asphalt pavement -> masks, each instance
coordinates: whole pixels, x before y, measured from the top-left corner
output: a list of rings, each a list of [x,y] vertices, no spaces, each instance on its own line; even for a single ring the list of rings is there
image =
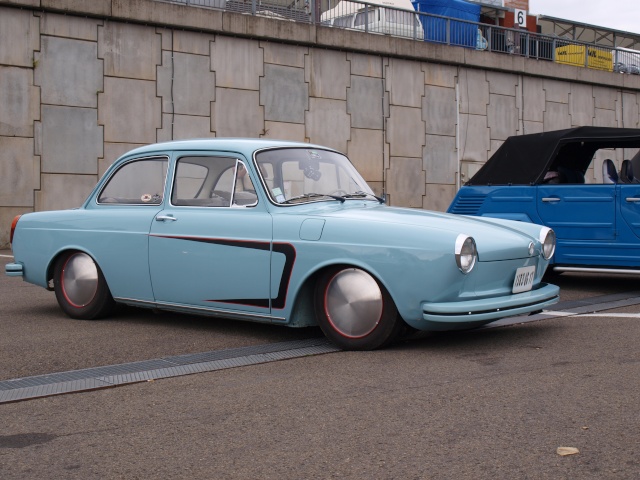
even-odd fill
[[[562,312],[539,321],[463,333],[429,335],[374,352],[336,352],[148,381],[117,387],[0,404],[0,479],[150,478],[257,479],[350,478],[409,479],[640,479],[640,305],[632,302],[640,287],[640,278],[565,274],[554,280],[561,286]],[[0,276],[0,380],[162,358],[318,338],[319,329],[302,330],[124,308],[109,320],[86,322],[69,319],[58,309],[53,293],[6,276]],[[631,305],[600,311],[597,302],[627,292]],[[581,299],[594,303],[594,313],[583,308],[579,316],[570,310]],[[559,456],[558,447],[573,447],[578,453]],[[2,268],[10,258],[0,257]]]

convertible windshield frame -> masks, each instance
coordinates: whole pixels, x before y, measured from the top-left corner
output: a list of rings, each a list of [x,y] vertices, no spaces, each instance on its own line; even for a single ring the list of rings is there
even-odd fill
[[[253,162],[263,188],[270,202],[277,207],[289,207],[313,203],[338,201],[342,204],[347,200],[368,200],[379,201],[377,197],[364,179],[346,156],[334,150],[309,145],[309,147],[273,147],[257,150],[253,155]]]

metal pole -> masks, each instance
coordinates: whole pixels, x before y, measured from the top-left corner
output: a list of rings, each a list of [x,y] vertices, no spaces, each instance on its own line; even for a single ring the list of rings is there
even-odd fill
[[[365,32],[368,32],[369,16],[369,4],[365,4]]]
[[[447,45],[450,45],[450,31],[451,23],[449,18],[447,18],[446,21],[446,25],[445,40]]]

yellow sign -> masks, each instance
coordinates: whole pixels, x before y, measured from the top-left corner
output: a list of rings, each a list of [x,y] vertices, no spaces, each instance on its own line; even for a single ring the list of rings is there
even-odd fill
[[[611,51],[601,50],[595,48],[578,45],[569,45],[556,48],[556,63],[585,67],[585,65],[589,68],[608,71],[613,71],[613,57]],[[588,51],[588,61],[585,61],[585,52]]]

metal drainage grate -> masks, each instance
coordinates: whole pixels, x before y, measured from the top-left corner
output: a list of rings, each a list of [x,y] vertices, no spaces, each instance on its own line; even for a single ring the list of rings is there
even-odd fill
[[[322,337],[310,339],[175,356],[151,360],[29,377],[0,381],[0,404],[68,393],[93,390],[153,380],[265,363],[289,359],[341,351]],[[505,318],[487,325],[483,329],[519,324],[547,319],[572,316],[640,304],[640,292],[628,292],[626,293],[600,296],[576,301],[562,302],[555,305],[556,309],[534,315]]]
[[[0,381],[0,404],[61,394],[99,389],[153,380],[251,365],[340,351],[323,337],[310,339],[184,355],[117,365],[100,367]]]

